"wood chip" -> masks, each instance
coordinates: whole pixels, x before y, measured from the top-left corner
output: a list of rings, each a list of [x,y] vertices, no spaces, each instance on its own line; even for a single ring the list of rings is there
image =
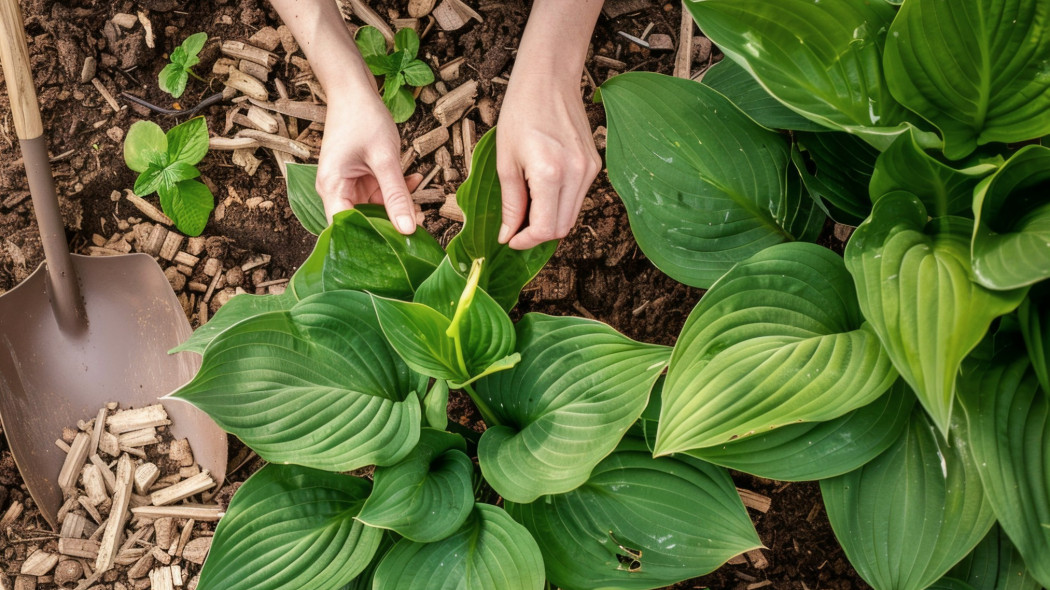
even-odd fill
[[[199,564],[203,564],[211,547],[212,537],[199,537],[188,542],[184,548],[182,558],[193,563]]]
[[[130,191],[125,191],[125,198],[140,211],[148,217],[156,222],[169,226],[173,225],[173,221],[159,209],[147,201],[136,195]]]
[[[144,506],[131,509],[132,514],[149,518],[171,517],[176,518],[190,518],[201,521],[213,522],[218,521],[224,512],[220,506],[216,505],[184,504],[170,506]]]
[[[246,115],[247,119],[259,130],[272,134],[277,133],[278,129],[278,121],[271,115],[259,107],[251,104],[248,109]]]
[[[164,241],[158,253],[159,257],[170,262],[175,255],[181,248],[184,241],[184,236],[176,232],[169,232],[166,236]]]
[[[592,58],[596,64],[600,66],[618,70],[625,70],[627,66],[625,62],[615,59],[600,55],[596,55]]]
[[[262,146],[258,141],[247,137],[235,137],[231,138],[221,137],[211,137],[209,140],[209,150],[230,151],[246,149],[254,150]]]
[[[467,118],[463,118],[461,124],[462,138],[464,162],[467,174],[469,175],[472,163],[473,152],[476,141],[476,130],[474,120]]]
[[[158,478],[160,473],[159,469],[154,463],[144,463],[137,467],[134,476],[134,486],[137,493],[145,495],[149,492],[150,488]]]
[[[70,451],[67,455],[59,474],[57,481],[60,488],[68,495],[72,494],[75,483],[87,458],[91,439],[91,435],[85,432],[78,432],[73,442],[70,446]]]
[[[432,152],[449,140],[449,133],[447,127],[441,126],[417,138],[413,142],[413,147],[420,156],[425,156]]]
[[[88,500],[92,505],[97,506],[109,498],[105,481],[102,474],[94,464],[88,464],[83,467],[81,477]]]
[[[150,494],[151,503],[155,506],[160,506],[169,505],[207,490],[214,486],[215,482],[211,476],[209,470],[203,470],[198,474],[173,485]]]
[[[694,20],[690,12],[683,7],[681,17],[679,37],[679,47],[676,56],[673,71],[673,76],[688,79],[691,77],[691,73],[693,50],[692,46],[694,26]]]
[[[367,3],[362,0],[348,0],[355,15],[367,24],[377,28],[387,41],[388,46],[392,46],[394,41],[394,33],[383,18],[376,13]]]
[[[446,31],[452,31],[460,29],[472,18],[479,22],[484,22],[483,18],[467,4],[461,0],[443,0],[433,9],[432,14],[440,28]]]
[[[45,575],[53,569],[57,564],[60,557],[56,554],[41,550],[37,550],[29,555],[22,564],[19,572],[24,575],[41,576]]]
[[[764,495],[745,489],[737,488],[737,491],[746,507],[756,510],[762,513],[767,513],[771,506],[771,499]]]
[[[95,572],[103,572],[112,567],[128,513],[128,505],[132,488],[134,471],[131,459],[126,455],[122,455],[118,461],[116,477],[116,484],[110,516],[106,525],[95,564]],[[129,410],[122,413],[127,413],[135,410]],[[122,415],[118,413],[114,417]]]
[[[426,204],[435,204],[444,203],[446,200],[446,194],[444,189],[439,187],[434,188],[418,189],[411,194],[412,200],[416,203],[421,205]]]
[[[407,9],[409,16],[416,18],[421,18],[430,14],[436,4],[436,0],[409,0]]]
[[[245,60],[240,60],[237,65],[237,69],[243,73],[259,81],[264,84],[269,81],[270,69],[263,65]]]
[[[88,456],[93,455],[97,453],[99,442],[105,427],[105,420],[107,413],[107,409],[103,406],[99,411],[94,421]]]
[[[747,558],[755,569],[760,570],[767,568],[769,565],[769,561],[765,556],[762,549],[754,549],[746,553]]]
[[[68,513],[63,520],[60,531],[60,537],[76,539],[83,538],[88,528],[88,522],[85,517],[77,513]]]
[[[282,98],[272,102],[249,99],[249,102],[254,106],[281,114],[318,123],[324,123],[327,110],[325,105],[306,101],[295,101]]]
[[[100,80],[96,77],[91,80],[92,83],[113,111],[119,113],[121,109],[120,105]]]
[[[292,139],[278,135],[267,133],[253,129],[242,129],[237,134],[238,137],[244,137],[254,140],[261,146],[270,149],[290,154],[300,159],[306,160],[312,156],[309,147],[302,143]]]
[[[150,572],[154,565],[155,559],[151,552],[146,552],[134,562],[134,563],[127,571],[127,577],[132,580],[144,578],[149,575]]]
[[[145,42],[148,48],[153,49],[156,47],[156,42],[152,24],[146,13],[142,11],[137,11],[137,18],[144,29]]]
[[[222,53],[235,59],[244,59],[271,68],[276,65],[279,60],[278,56],[271,51],[239,41],[229,40],[222,43],[220,49]]]
[[[439,214],[442,216],[457,222],[463,222],[465,218],[463,213],[457,202],[454,194],[447,195],[447,197],[445,202],[439,210]]]
[[[462,117],[474,104],[474,100],[477,94],[477,83],[474,79],[462,84],[437,100],[433,107],[433,115],[440,124],[447,127]]]
[[[114,458],[119,455],[118,437],[109,431],[104,431],[100,439],[99,450]]]
[[[156,404],[141,408],[125,410],[115,413],[107,418],[107,426],[109,431],[114,434],[120,434],[134,430],[150,427],[163,426],[172,424],[162,404]]]
[[[0,530],[6,530],[6,528],[14,523],[21,515],[24,509],[24,504],[14,500],[8,507],[0,521]]]
[[[150,572],[149,577],[151,585],[151,590],[174,590],[174,585],[172,579],[170,567],[164,566],[153,570]]]
[[[227,78],[224,83],[228,87],[236,90],[251,98],[263,101],[267,100],[268,94],[263,83],[259,80],[237,69],[229,69]]]
[[[80,557],[93,560],[97,558],[100,546],[100,542],[89,539],[69,538],[60,538],[58,542],[58,550],[61,554],[73,557]]]
[[[248,45],[256,47],[271,52],[275,50],[280,43],[280,36],[277,30],[270,26],[266,26],[253,33],[248,39]]]

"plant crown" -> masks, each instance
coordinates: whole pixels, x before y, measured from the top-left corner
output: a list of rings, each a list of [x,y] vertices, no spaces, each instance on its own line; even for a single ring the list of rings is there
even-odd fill
[[[380,90],[383,101],[391,112],[396,123],[407,121],[415,111],[416,103],[410,87],[423,87],[434,82],[434,73],[424,61],[416,59],[420,43],[418,35],[414,29],[404,27],[395,34],[393,51],[388,55],[386,41],[379,29],[369,25],[360,28],[355,36],[356,43],[366,63],[373,75],[384,77]]]
[[[190,75],[195,75],[191,69],[200,61],[198,56],[205,44],[208,37],[205,32],[199,32],[188,37],[170,53],[168,62],[158,75],[158,82],[160,89],[169,94],[174,98],[179,98],[184,92]]]

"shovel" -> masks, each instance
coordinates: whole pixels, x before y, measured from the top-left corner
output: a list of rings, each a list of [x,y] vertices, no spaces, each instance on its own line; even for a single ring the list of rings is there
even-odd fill
[[[163,272],[150,256],[138,254],[100,258],[71,255],[65,238],[25,41],[23,23],[17,0],[0,0],[0,56],[46,260],[30,277],[0,298],[0,419],[11,450],[28,489],[47,522],[55,529],[64,494],[56,481],[67,455],[55,444],[64,428],[95,416],[107,402],[118,401],[123,409],[160,403],[158,398],[190,380],[200,365],[199,357],[186,353],[170,356],[166,352],[190,336],[190,325]],[[162,400],[171,420],[171,435],[189,440],[198,463],[220,483],[225,475],[227,448],[225,435],[203,412],[177,400]]]

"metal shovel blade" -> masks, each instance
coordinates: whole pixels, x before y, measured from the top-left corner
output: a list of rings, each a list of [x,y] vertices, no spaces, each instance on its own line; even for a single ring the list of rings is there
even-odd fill
[[[57,513],[64,499],[57,482],[66,455],[55,443],[65,427],[75,427],[77,419],[89,420],[108,402],[118,401],[123,409],[159,403],[157,399],[189,381],[201,363],[199,357],[189,352],[169,356],[166,352],[190,336],[191,328],[167,280],[154,260],[143,253],[110,257],[71,256],[88,320],[85,331],[61,330],[50,301],[47,267],[43,263],[31,276],[13,290],[0,297],[0,419],[18,467],[29,490],[49,524],[55,528]],[[164,399],[164,405],[172,421],[171,432],[177,438],[188,438],[199,466],[210,471],[218,482],[224,479],[227,457],[226,434],[207,416],[189,404],[173,399]]]

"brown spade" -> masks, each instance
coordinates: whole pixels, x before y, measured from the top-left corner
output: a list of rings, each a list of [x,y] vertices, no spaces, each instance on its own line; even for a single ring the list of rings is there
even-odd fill
[[[0,421],[26,486],[52,528],[64,497],[56,482],[66,454],[54,444],[64,428],[94,416],[107,402],[116,401],[124,408],[157,404],[159,398],[190,380],[201,363],[193,353],[166,354],[191,334],[189,323],[163,272],[150,256],[139,254],[101,258],[70,255],[61,218],[28,57],[28,52],[18,0],[0,0],[0,57],[46,259],[27,280],[0,297]],[[175,438],[188,438],[198,462],[221,482],[226,467],[227,449],[225,434],[203,413],[180,400],[164,399]]]

